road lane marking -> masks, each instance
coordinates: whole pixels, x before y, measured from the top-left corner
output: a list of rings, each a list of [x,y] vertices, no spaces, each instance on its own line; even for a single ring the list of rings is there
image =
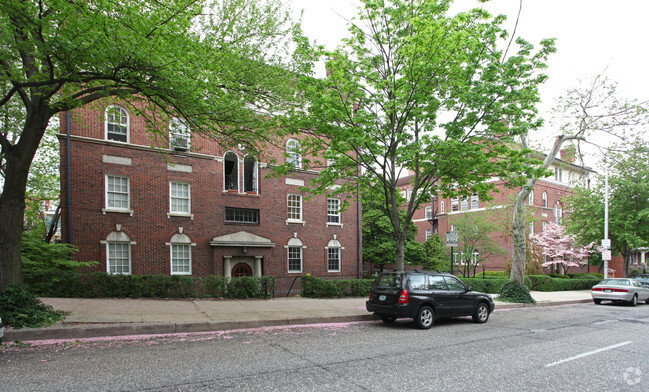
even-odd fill
[[[550,367],[578,359],[595,354],[605,351],[610,350],[624,346],[633,343],[630,341],[624,342],[609,346],[592,351],[584,353],[571,357],[560,360],[556,362],[550,363],[545,365],[545,367]]]

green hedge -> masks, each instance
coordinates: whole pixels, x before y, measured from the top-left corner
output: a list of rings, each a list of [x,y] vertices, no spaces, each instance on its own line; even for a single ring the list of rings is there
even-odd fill
[[[227,279],[222,276],[210,276],[200,279],[196,279],[191,276],[169,275],[111,275],[104,272],[94,272],[90,274],[83,274],[67,271],[51,276],[42,276],[38,274],[26,274],[24,278],[25,286],[34,294],[41,297],[113,298],[194,298],[198,297],[233,298],[270,298],[274,290],[275,281],[273,277],[266,276],[260,277],[242,277]]]
[[[501,287],[511,280],[507,278],[488,277],[484,279],[480,278],[469,278],[459,277],[467,286],[471,286],[473,290],[482,292],[487,293],[495,294],[500,293]],[[529,277],[525,277],[525,284],[528,288],[532,288],[532,282]]]
[[[301,278],[301,294],[303,297],[316,298],[339,297],[361,297],[368,296],[371,285],[374,279],[352,279],[348,280],[336,279],[324,279],[308,275]]]

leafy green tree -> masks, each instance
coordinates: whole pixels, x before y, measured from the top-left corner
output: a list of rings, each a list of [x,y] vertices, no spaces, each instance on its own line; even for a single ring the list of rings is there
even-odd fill
[[[429,202],[432,195],[442,194],[446,196],[479,194],[486,201],[495,184],[486,181],[496,175],[512,185],[522,186],[521,172],[533,172],[523,151],[509,147],[515,136],[526,133],[540,126],[534,105],[539,101],[538,86],[546,77],[539,73],[554,48],[552,40],[542,40],[540,50],[534,51],[533,45],[521,39],[517,39],[518,52],[512,55],[505,49],[510,43],[502,26],[504,16],[493,17],[481,8],[455,14],[448,12],[451,0],[362,0],[358,17],[349,28],[350,35],[335,52],[316,47],[314,57],[326,59],[329,76],[324,79],[301,78],[299,88],[309,103],[299,115],[301,128],[311,130],[314,136],[304,141],[302,150],[318,157],[304,163],[308,166],[326,166],[314,187],[313,192],[330,192],[332,183],[341,177],[354,178],[380,195],[382,207],[390,221],[394,245],[394,259],[398,269],[404,269],[406,244],[413,226],[411,221],[420,204]],[[411,171],[411,195],[404,205],[399,197],[401,186],[398,181]],[[350,191],[349,185],[338,188],[341,192]],[[406,213],[404,224],[400,218],[402,209]]]
[[[393,264],[395,261],[394,257],[395,241],[392,235],[392,226],[389,218],[382,209],[370,197],[363,197],[363,261],[380,265],[382,271],[384,264]],[[425,249],[423,245],[415,240],[416,230],[411,230],[405,248],[405,259],[408,265],[426,265],[427,257]],[[405,211],[399,215],[402,222],[405,221]]]
[[[264,114],[282,113],[294,103],[295,74],[309,71],[302,65],[307,58],[290,55],[290,50],[300,51],[302,46],[299,28],[292,23],[280,0],[145,0],[137,1],[103,0],[84,1],[78,0],[3,0],[0,4],[0,162],[4,181],[0,198],[0,289],[21,281],[20,250],[29,169],[50,121],[62,113],[104,99],[116,99],[131,105],[131,109],[147,120],[150,131],[166,136],[162,127],[172,115],[184,118],[193,131],[205,134],[223,144],[242,143],[249,146],[268,138],[268,133],[277,127],[277,122]]]
[[[468,277],[472,275],[475,276],[478,264],[487,260],[492,256],[504,253],[504,249],[501,248],[492,234],[498,231],[498,224],[491,217],[490,211],[481,211],[479,212],[467,212],[455,215],[448,221],[453,225],[458,233],[459,245],[457,249],[458,256],[455,260],[455,264],[460,264],[463,276]]]
[[[647,163],[649,159],[649,150],[644,142],[639,141],[629,153],[620,153],[606,157],[603,164],[609,167],[609,204],[608,227],[612,250],[622,255],[624,259],[624,276],[629,276],[629,263],[631,254],[636,248],[649,246],[649,167]],[[582,243],[594,242],[598,243],[604,238],[605,196],[605,189],[604,179],[600,176],[597,186],[590,189],[581,188],[568,198],[572,210],[566,222],[569,232],[576,234]]]
[[[426,260],[424,264],[425,269],[445,271],[450,271],[450,255],[445,244],[438,234],[432,234],[423,245],[426,256]]]

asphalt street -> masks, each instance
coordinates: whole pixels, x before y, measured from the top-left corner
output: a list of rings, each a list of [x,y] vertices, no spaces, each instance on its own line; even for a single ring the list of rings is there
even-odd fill
[[[469,318],[440,321],[430,330],[417,330],[409,320],[398,321],[391,326],[375,321],[266,327],[226,331],[126,337],[34,342],[24,346],[14,345],[0,353],[1,391],[65,390],[70,391],[250,391],[394,391],[399,390],[462,391],[644,391],[649,380],[649,305],[642,304],[637,307],[584,303],[563,306],[503,309],[494,313],[486,324],[473,324]]]

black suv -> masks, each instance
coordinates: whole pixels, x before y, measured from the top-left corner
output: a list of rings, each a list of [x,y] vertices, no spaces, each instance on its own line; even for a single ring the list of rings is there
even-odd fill
[[[445,273],[413,270],[413,271],[381,273],[372,284],[370,291],[369,299],[366,303],[366,310],[379,315],[382,320],[387,323],[393,322],[398,318],[413,318],[418,327],[422,329],[427,329],[431,327],[436,319],[464,316],[472,316],[474,321],[478,323],[485,323],[488,319],[495,306],[490,295],[473,291],[455,276]]]

